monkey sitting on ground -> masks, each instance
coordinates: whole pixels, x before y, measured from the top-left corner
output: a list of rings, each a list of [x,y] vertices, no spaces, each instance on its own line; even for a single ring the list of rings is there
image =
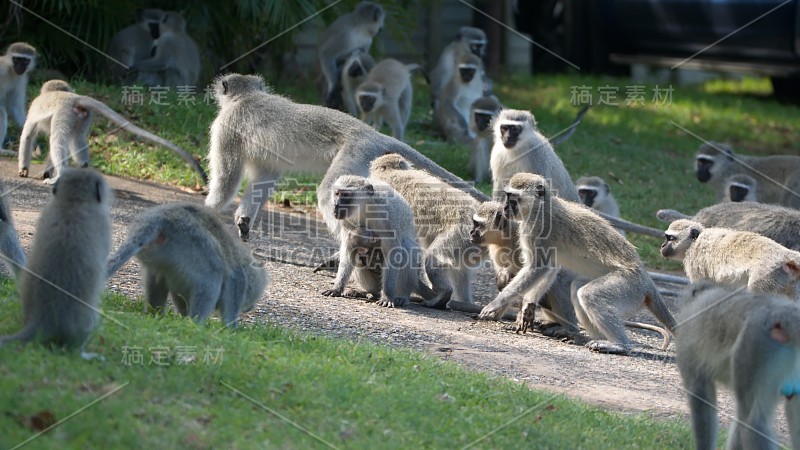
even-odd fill
[[[484,95],[483,73],[484,74],[483,64],[480,58],[470,53],[464,53],[458,57],[456,69],[442,90],[435,106],[433,117],[434,124],[447,141],[468,144],[472,138],[469,125],[470,119],[470,110],[472,103]]]
[[[757,185],[756,180],[748,175],[742,174],[739,174],[728,177],[726,181],[726,185],[725,189],[726,195],[723,202],[741,202],[745,201],[752,202],[758,202]]]
[[[605,221],[590,209],[554,195],[547,180],[540,175],[521,173],[513,176],[505,190],[506,198],[505,208],[510,218],[521,221],[519,234],[525,262],[525,266],[509,284],[480,314],[481,319],[497,318],[511,305],[523,298],[538,301],[554,282],[561,266],[573,272],[580,278],[573,282],[573,305],[581,325],[593,340],[586,345],[592,350],[609,353],[627,353],[631,345],[624,329],[624,317],[631,314],[644,304],[670,332],[676,324],[633,246]]]
[[[594,176],[589,177],[581,177],[575,182],[581,202],[585,205],[610,217],[619,217],[620,213],[619,208],[613,196],[610,192],[610,187],[602,178]],[[620,232],[624,236],[625,232],[620,228]]]
[[[342,101],[347,112],[354,116],[356,116],[360,114],[356,96],[356,90],[361,83],[365,80],[366,76],[375,65],[375,61],[371,56],[360,49],[355,49],[342,66],[341,74],[342,94]]]
[[[111,246],[111,231],[110,210],[112,198],[111,190],[100,173],[90,169],[65,169],[53,187],[53,196],[44,209],[37,223],[37,231],[28,263],[19,279],[18,289],[23,309],[24,327],[17,334],[0,338],[0,345],[14,340],[26,342],[36,339],[43,343],[72,348],[79,347],[83,358],[90,359],[98,356],[84,351],[85,343],[99,323],[100,295],[106,280],[105,265]]]
[[[170,296],[180,315],[189,316],[199,323],[209,317],[217,308],[221,313],[223,323],[227,326],[235,327],[239,315],[250,310],[261,297],[269,281],[267,270],[254,260],[248,248],[227,231],[213,211],[202,206],[186,203],[178,203],[157,206],[147,210],[129,226],[127,239],[109,260],[107,276],[111,276],[134,255],[142,265],[145,295],[150,306],[162,310]]]
[[[383,7],[378,4],[370,2],[360,2],[352,12],[343,15],[336,19],[325,31],[321,39],[318,49],[318,54],[321,71],[327,83],[324,101],[324,106],[331,108],[339,106],[337,98],[341,93],[340,68],[342,63],[357,49],[364,53],[368,53],[375,35],[380,32],[384,24],[385,14]]]
[[[716,385],[728,386],[736,398],[736,416],[728,433],[727,449],[771,449],[779,447],[773,431],[774,415],[777,403],[783,398],[793,448],[800,448],[800,368],[800,307],[795,301],[776,295],[746,293],[718,287],[708,282],[701,282],[687,288],[681,303],[683,307],[679,313],[676,335],[677,364],[687,394],[696,448],[702,450],[717,449],[717,430]]]
[[[164,16],[164,11],[157,9],[145,9],[135,14],[135,23],[122,29],[112,37],[108,47],[107,53],[110,57],[108,61],[108,66],[114,80],[120,82],[124,81],[130,68],[140,61],[150,58],[153,45],[160,35],[160,24]],[[154,80],[139,80],[147,85],[156,85],[149,82]]]
[[[425,251],[425,268],[432,285],[437,292],[452,292],[452,299],[459,302],[473,303],[472,282],[475,269],[481,265],[486,253],[485,249],[472,243],[470,237],[471,219],[479,204],[474,198],[423,170],[413,169],[408,161],[398,154],[387,154],[372,161],[369,178],[386,182],[401,194],[411,207],[420,245]],[[438,303],[433,301],[426,302],[426,306],[443,307],[447,298],[440,295]]]
[[[274,184],[285,171],[326,173],[317,190],[318,207],[331,233],[338,238],[340,223],[333,214],[331,190],[336,179],[343,175],[368,176],[371,161],[387,152],[398,153],[415,165],[446,181],[458,184],[458,188],[483,201],[488,197],[404,143],[379,133],[361,121],[347,114],[319,106],[298,104],[268,91],[262,78],[250,75],[228,74],[217,79],[214,85],[219,111],[210,129],[210,147],[208,155],[211,177],[206,205],[215,208],[222,208],[232,200],[241,186],[242,179],[246,174],[248,181],[244,194],[235,214],[235,219],[242,240],[249,237],[251,221],[255,221],[263,203],[271,195]]]
[[[722,285],[747,288],[751,292],[775,293],[786,295],[792,298],[797,298],[797,285],[800,280],[800,252],[790,250],[770,239],[754,233],[720,228],[706,228],[699,223],[684,219],[680,219],[671,223],[665,234],[665,240],[661,246],[661,253],[666,259],[682,260],[686,274],[690,281],[709,280]]]
[[[727,177],[738,174],[748,175],[754,179],[759,188],[759,198],[761,202],[800,208],[800,157],[793,155],[777,155],[760,157],[735,154],[729,145],[713,142],[702,144],[696,156],[696,176],[701,183],[710,183],[717,190],[717,202],[723,201],[727,195],[725,191]]]
[[[402,141],[411,112],[413,93],[410,78],[410,71],[420,67],[416,64],[405,65],[394,59],[384,59],[377,64],[367,75],[363,83],[356,90],[357,103],[361,113],[361,119],[367,123],[372,124],[377,131],[381,129],[384,119],[391,128],[393,137]]]
[[[36,66],[37,53],[35,48],[25,42],[17,42],[10,45],[5,54],[0,59],[0,149],[5,145],[8,125],[8,113],[12,115],[19,127],[23,127],[26,120],[26,96],[29,74]]]
[[[155,82],[155,85],[168,86],[174,88],[181,86],[193,86],[197,83],[200,73],[201,64],[199,48],[193,39],[186,32],[186,21],[179,13],[170,11],[165,13],[160,24],[160,36],[154,41],[151,51],[152,57],[135,62],[130,68],[131,74],[137,74],[139,82]]]
[[[688,219],[701,223],[704,227],[725,228],[741,231],[747,231],[759,234],[773,240],[787,248],[800,252],[800,211],[793,208],[749,202],[741,202],[739,203],[723,203],[710,206],[700,210],[694,217],[688,216],[674,210],[659,210],[657,216],[661,221],[672,222],[679,219]]]
[[[70,153],[75,162],[84,167],[89,166],[89,155],[88,136],[94,112],[99,113],[123,129],[147,141],[168,148],[186,161],[200,176],[205,185],[206,175],[199,163],[192,156],[176,145],[162,138],[133,125],[126,119],[98,100],[74,93],[66,82],[58,80],[50,80],[42,86],[40,95],[31,104],[28,116],[23,128],[19,153],[19,177],[28,177],[31,157],[36,136],[40,133],[50,134],[49,142],[50,160],[54,173],[48,174],[50,178],[47,182],[52,184],[67,165]]]
[[[444,87],[453,76],[456,69],[458,59],[461,55],[470,53],[480,58],[483,58],[487,42],[487,38],[485,32],[478,28],[464,26],[460,28],[453,40],[442,52],[438,60],[436,65],[430,73],[431,83],[431,103],[435,111],[437,99]]]
[[[417,243],[417,235],[411,208],[401,195],[387,184],[356,176],[343,176],[338,179],[333,188],[333,207],[335,216],[342,221],[340,242],[338,271],[333,288],[322,293],[327,296],[377,297],[379,306],[400,307],[408,303],[412,292],[419,294],[423,300],[438,303],[450,296],[450,292],[436,293],[425,284],[422,260],[422,251]],[[345,286],[354,273],[357,287],[367,295],[345,291]],[[375,259],[383,261],[382,270],[376,274],[371,267],[376,263]],[[353,235],[353,231],[364,228],[368,230],[367,235]]]
[[[477,184],[491,177],[490,161],[492,144],[492,134],[491,123],[503,108],[496,96],[490,95],[479,98],[473,102],[470,108],[470,128],[471,132],[474,137],[471,143],[472,152],[469,167]]]

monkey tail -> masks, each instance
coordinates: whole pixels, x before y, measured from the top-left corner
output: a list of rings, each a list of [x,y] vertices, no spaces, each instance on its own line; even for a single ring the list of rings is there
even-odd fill
[[[151,143],[165,147],[171,150],[183,159],[199,174],[203,184],[206,185],[208,181],[207,175],[197,160],[191,155],[173,143],[136,126],[106,105],[104,103],[90,97],[83,96],[79,96],[75,104],[77,107],[90,109],[102,115],[123,129]]]
[[[23,329],[16,333],[11,335],[0,336],[0,347],[1,347],[8,343],[15,341],[19,341],[23,343],[26,343],[30,341],[35,337],[36,329],[33,322],[29,322],[29,323],[25,325]]]
[[[660,348],[663,352],[667,349],[671,341],[671,333],[664,328],[649,324],[639,322],[631,321],[625,321],[625,326],[631,328],[635,328],[647,330],[659,333],[663,336],[662,346]]]
[[[128,236],[127,240],[122,244],[115,254],[108,259],[107,266],[106,278],[110,278],[123,265],[140,251],[147,245],[157,240],[160,234],[161,228],[158,224],[151,223],[138,228]]]
[[[664,222],[670,223],[676,220],[683,219],[691,219],[691,216],[689,216],[672,209],[661,209],[656,213],[656,217],[660,220]]]
[[[620,218],[613,217],[599,211],[593,211],[599,215],[613,226],[620,229],[631,232],[650,236],[658,238],[663,238],[664,234],[664,231],[630,222]]]
[[[414,63],[412,63],[405,66],[409,72],[416,70],[419,70],[424,77],[428,85],[431,85],[431,81],[429,75],[420,64]]]
[[[550,142],[554,147],[561,144],[569,139],[576,129],[581,122],[583,115],[587,112],[591,105],[585,105],[578,113],[572,124],[567,129],[556,135],[550,138]]]
[[[675,320],[669,311],[655,285],[651,282],[650,292],[646,294],[644,303],[653,314],[659,322],[661,322],[670,332],[674,332],[676,324]]]

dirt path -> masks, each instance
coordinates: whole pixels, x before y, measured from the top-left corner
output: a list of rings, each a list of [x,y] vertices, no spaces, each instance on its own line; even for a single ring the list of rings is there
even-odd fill
[[[665,352],[658,350],[662,336],[637,330],[629,331],[633,340],[643,346],[627,357],[593,353],[582,347],[547,338],[537,333],[518,335],[508,330],[508,323],[476,321],[471,314],[432,310],[415,305],[402,309],[387,309],[355,300],[324,297],[318,293],[332,285],[333,272],[312,274],[312,268],[337,247],[313,209],[282,208],[269,205],[258,228],[254,227],[249,244],[258,258],[265,260],[272,279],[266,295],[245,320],[270,323],[306,332],[360,339],[423,350],[469,367],[491,372],[537,388],[566,394],[600,406],[624,412],[647,412],[659,417],[688,417],[685,397],[675,365],[674,343]],[[108,178],[118,195],[112,211],[114,226],[114,247],[119,246],[125,235],[125,226],[131,218],[150,206],[171,201],[202,202],[203,197],[164,186],[117,178]],[[16,178],[16,163],[5,159],[0,162],[0,173],[13,189],[14,216],[24,247],[29,249],[36,221],[50,189],[39,180]],[[142,294],[138,265],[132,261],[109,281],[109,289],[136,298]],[[486,305],[496,294],[492,272],[487,266],[475,280],[476,301]],[[734,410],[729,395],[723,392],[719,400],[721,415],[725,423]],[[642,312],[635,320],[657,323],[649,313]],[[677,306],[667,298],[669,308],[674,312]],[[232,207],[225,216],[232,217]]]

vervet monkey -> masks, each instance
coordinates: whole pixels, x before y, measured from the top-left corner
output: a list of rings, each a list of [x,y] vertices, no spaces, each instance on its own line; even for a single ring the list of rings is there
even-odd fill
[[[18,234],[15,228],[10,205],[10,190],[8,190],[4,183],[0,183],[0,256],[11,274],[13,274],[18,280],[26,263],[26,256],[20,243]]]
[[[425,268],[432,285],[437,292],[452,291],[452,300],[459,302],[473,303],[472,282],[475,270],[481,263],[486,254],[486,250],[472,243],[470,238],[471,220],[479,204],[475,198],[423,170],[414,169],[400,154],[388,154],[377,158],[371,163],[369,178],[387,183],[405,198],[412,210],[420,245],[425,251]],[[448,298],[442,297],[440,302],[426,302],[426,306],[443,307]]]
[[[105,265],[111,246],[111,230],[110,211],[112,195],[109,186],[99,172],[87,169],[72,169],[66,168],[53,188],[53,196],[43,210],[36,227],[36,233],[28,263],[19,279],[18,290],[23,309],[24,325],[22,330],[16,334],[0,338],[0,345],[12,341],[28,342],[35,339],[43,343],[72,348],[80,347],[82,358],[88,359],[98,356],[84,351],[85,343],[99,323],[100,295],[106,280]]]
[[[164,11],[157,9],[144,9],[135,13],[135,23],[122,29],[112,37],[107,50],[108,55],[112,58],[108,60],[109,70],[116,81],[124,82],[130,68],[140,61],[150,58],[154,41],[160,37],[160,24],[164,17]],[[156,85],[150,83],[146,85]]]
[[[738,203],[722,203],[702,209],[693,217],[685,215],[674,210],[659,210],[657,216],[661,221],[672,222],[679,219],[690,219],[701,224],[705,227],[726,228],[741,231],[747,231],[759,234],[773,240],[789,249],[800,251],[800,211],[793,208],[749,202],[742,202]]]
[[[575,182],[581,202],[588,207],[612,217],[620,217],[619,207],[610,191],[610,186],[602,178],[594,176],[582,177]],[[620,229],[620,233],[624,236],[625,232]]]
[[[385,183],[371,180],[358,176],[349,175],[338,178],[334,184],[332,193],[333,213],[338,220],[342,221],[339,253],[340,257],[337,274],[333,288],[322,293],[327,296],[345,296],[345,286],[354,273],[358,288],[377,299],[379,306],[400,307],[408,303],[412,292],[418,293],[424,300],[438,303],[448,296],[449,291],[438,295],[425,284],[424,267],[422,263],[422,251],[417,243],[417,236],[412,209],[399,193]],[[371,269],[369,259],[365,267],[358,267],[359,250],[369,251],[376,246],[380,248],[380,253],[384,262],[381,272],[376,275]],[[365,227],[368,231],[366,246],[360,237],[351,235],[353,231]],[[359,294],[349,296],[364,296]],[[351,246],[356,241],[357,245]]]
[[[665,234],[665,240],[661,246],[661,254],[668,259],[683,261],[686,274],[690,281],[709,280],[722,285],[747,288],[751,292],[775,293],[786,295],[793,298],[797,297],[797,285],[800,280],[800,252],[790,250],[770,239],[754,233],[720,228],[706,228],[699,223],[684,218],[671,223]]]
[[[441,91],[437,102],[434,108],[434,123],[441,134],[450,142],[469,143],[472,138],[469,127],[470,119],[470,109],[473,102],[484,95],[483,78],[483,64],[480,58],[470,53],[463,53],[457,58],[456,69]]]
[[[471,53],[480,58],[483,58],[486,46],[488,41],[485,32],[478,28],[464,26],[460,28],[453,40],[442,52],[435,67],[430,73],[431,83],[431,93],[432,103],[435,107],[436,101],[441,91],[451,78],[456,70],[457,61],[460,56],[466,53]]]
[[[527,111],[507,109],[501,111],[492,125],[494,134],[494,144],[492,148],[490,163],[493,182],[493,197],[500,200],[504,188],[515,173],[525,172],[538,174],[549,180],[556,195],[573,202],[580,202],[577,190],[563,163],[554,150],[548,139],[539,132],[533,115]]]
[[[176,145],[162,138],[133,125],[126,119],[98,100],[74,93],[66,82],[58,80],[50,80],[42,86],[40,95],[32,101],[23,129],[19,152],[19,177],[29,176],[29,167],[36,136],[41,132],[49,135],[50,161],[54,170],[47,182],[53,184],[61,172],[67,165],[70,153],[75,162],[82,167],[87,167],[89,163],[88,135],[94,112],[99,113],[123,129],[147,141],[168,148],[186,161],[200,176],[205,184],[206,175],[199,163],[192,156]]]
[[[392,136],[401,141],[411,113],[413,94],[410,76],[410,71],[421,67],[417,64],[410,64],[406,65],[394,59],[384,59],[377,64],[367,75],[363,83],[359,85],[356,91],[356,97],[362,120],[373,125],[379,132],[385,119],[392,131]]]
[[[334,236],[339,236],[339,222],[332,213],[331,186],[342,175],[368,176],[371,161],[387,152],[398,153],[417,166],[448,182],[459,183],[458,187],[478,199],[485,200],[486,196],[400,141],[377,132],[361,121],[349,115],[318,106],[298,104],[268,91],[260,76],[229,74],[218,78],[214,84],[219,110],[210,130],[210,148],[208,156],[211,176],[206,205],[216,209],[226,206],[236,194],[246,173],[249,183],[234,217],[242,239],[248,239],[251,220],[255,219],[263,203],[270,195],[273,184],[285,171],[326,173],[317,191],[318,205],[329,229]]]
[[[478,316],[483,319],[496,318],[516,301],[522,298],[539,299],[552,285],[561,266],[575,273],[580,279],[573,282],[573,305],[581,325],[593,339],[586,346],[595,351],[611,353],[627,353],[631,345],[624,329],[624,318],[645,305],[668,330],[673,331],[675,322],[639,257],[634,247],[603,219],[590,209],[554,195],[547,180],[541,175],[521,173],[513,176],[505,190],[506,198],[505,207],[511,219],[520,221],[520,242],[526,264],[511,282]],[[547,257],[541,257],[541,252],[553,252]]]
[[[356,89],[365,79],[370,70],[375,66],[375,61],[369,54],[360,49],[355,49],[342,66],[341,74],[342,92],[342,100],[345,107],[346,111],[355,116],[360,114],[356,96]]]
[[[144,211],[129,227],[127,239],[108,261],[107,277],[111,276],[134,255],[142,265],[145,295],[150,306],[159,310],[163,309],[169,296],[180,315],[187,315],[199,323],[209,317],[215,310],[221,311],[222,321],[226,326],[235,327],[240,314],[249,311],[262,296],[270,278],[265,268],[254,260],[249,249],[231,234],[212,211],[202,206],[188,203],[176,203],[157,206]]]
[[[471,243],[486,247],[496,272],[496,283],[498,291],[502,291],[522,269],[525,263],[524,254],[519,242],[519,222],[508,219],[503,203],[488,201],[478,206],[472,220],[473,226],[470,232]],[[553,288],[547,292],[541,302],[542,310],[548,323],[558,327],[546,326],[543,330],[544,334],[561,337],[573,337],[579,334],[577,317],[570,300],[570,288],[571,278],[566,271],[559,274]],[[516,331],[525,332],[534,318],[532,309],[527,313],[531,316],[527,320],[517,317]],[[520,316],[525,314],[521,307]]]
[[[709,183],[716,188],[718,202],[723,201],[727,194],[725,190],[728,177],[738,174],[748,175],[754,179],[759,188],[759,200],[765,203],[771,203],[800,208],[800,156],[790,155],[779,155],[759,157],[735,154],[730,146],[721,143],[709,142],[701,145],[696,156],[696,176],[701,183]]]
[[[470,107],[470,129],[471,133],[474,137],[471,142],[472,152],[469,167],[473,174],[476,183],[482,182],[491,177],[490,161],[493,135],[492,134],[491,123],[503,107],[496,96],[490,95],[481,97],[474,101]]]
[[[757,183],[755,179],[745,174],[739,174],[729,177],[726,181],[726,196],[723,202],[741,202],[745,201],[752,202],[758,202],[757,187]]]
[[[773,449],[779,447],[773,429],[775,406],[783,399],[793,449],[800,447],[800,382],[800,307],[796,302],[781,296],[733,291],[703,281],[687,288],[682,301],[683,306],[677,317],[679,325],[676,334],[677,365],[687,394],[696,448],[702,450],[717,449],[718,426],[716,400],[717,385],[727,386],[732,392],[736,401],[736,417],[731,422],[726,449]]]
[[[339,17],[326,29],[321,39],[318,49],[318,55],[322,73],[326,80],[327,88],[323,104],[328,107],[334,107],[341,88],[340,81],[340,68],[345,59],[359,48],[364,54],[368,53],[375,35],[380,32],[384,24],[385,14],[383,7],[378,4],[370,2],[361,2],[356,6],[355,10]]]
[[[26,106],[26,96],[29,74],[36,66],[37,53],[35,48],[25,42],[17,42],[10,45],[0,60],[0,149],[4,145],[7,133],[9,112],[20,128],[24,125],[26,118],[25,110]]]
[[[139,74],[139,81],[154,79],[157,85],[173,87],[182,86],[195,86],[198,81],[201,66],[199,49],[196,43],[186,32],[186,21],[179,13],[170,11],[165,13],[160,24],[160,35],[153,44],[150,58],[137,61],[131,65],[131,72]]]

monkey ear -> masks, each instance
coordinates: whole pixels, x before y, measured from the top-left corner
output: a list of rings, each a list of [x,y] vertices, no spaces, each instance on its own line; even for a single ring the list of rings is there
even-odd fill
[[[731,161],[735,160],[734,159],[733,151],[732,150],[728,148],[724,148],[724,150],[723,151],[726,156],[727,160]]]
[[[222,81],[223,91],[223,95],[227,95],[228,93],[228,82],[226,81]]]
[[[690,231],[690,237],[693,241],[694,240],[699,236],[700,232],[700,230],[696,228],[691,228]]]
[[[544,197],[546,193],[546,189],[544,185],[542,184],[537,184],[535,187],[535,192],[538,197]]]
[[[606,183],[604,183],[605,191],[607,195],[610,194],[610,188],[608,184]]]

